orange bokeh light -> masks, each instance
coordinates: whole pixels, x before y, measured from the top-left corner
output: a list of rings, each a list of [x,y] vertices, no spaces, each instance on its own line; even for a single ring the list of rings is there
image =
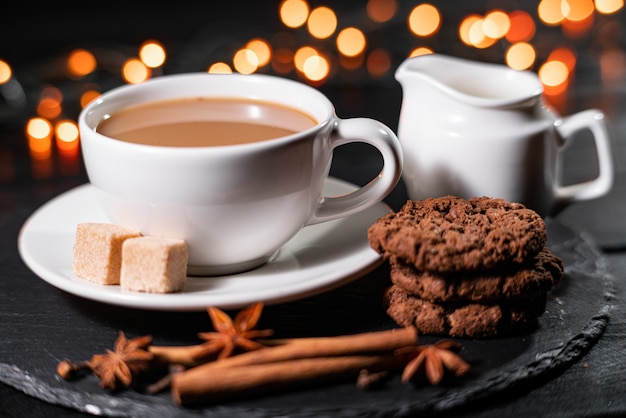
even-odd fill
[[[145,42],[140,46],[139,53],[139,57],[143,64],[150,68],[157,68],[163,65],[166,59],[166,53],[165,49],[162,44],[154,40],[150,40]]]
[[[348,57],[354,57],[364,52],[367,42],[366,38],[363,32],[357,28],[353,27],[349,27],[342,30],[337,36],[336,43],[338,49],[340,53]]]
[[[569,72],[566,65],[560,61],[546,61],[539,69],[537,73],[542,84],[547,87],[556,87],[564,85],[567,81],[569,77]]]
[[[100,92],[96,90],[92,89],[87,90],[81,94],[80,100],[80,104],[81,108],[83,108],[88,104],[95,99],[100,96]]]
[[[547,25],[551,26],[555,26],[560,24],[565,18],[564,11],[562,5],[562,1],[566,0],[541,0],[537,7],[537,14],[541,21]]]
[[[471,25],[469,29],[469,40],[472,46],[481,49],[487,48],[493,45],[497,40],[486,35],[484,31],[484,19],[480,18]]]
[[[79,146],[79,132],[77,124],[74,121],[65,119],[57,122],[54,127],[57,147],[60,150],[66,152],[76,152]]]
[[[295,68],[299,71],[304,72],[304,64],[306,60],[312,56],[319,55],[316,49],[312,47],[308,46],[303,46],[297,50],[293,56],[293,61]]]
[[[330,37],[335,31],[337,27],[337,18],[333,10],[323,5],[312,10],[307,21],[307,27],[310,34],[317,39],[325,39]]]
[[[551,52],[548,57],[548,61],[559,61],[563,63],[567,68],[570,73],[574,71],[576,64],[576,55],[574,51],[568,48],[564,47],[559,47]]]
[[[366,12],[368,16],[372,21],[381,23],[389,21],[394,16],[397,11],[398,5],[396,0],[368,0],[366,7]]]
[[[463,43],[469,46],[474,45],[470,37],[470,31],[473,25],[477,22],[481,21],[481,17],[476,14],[470,14],[464,18],[461,22],[459,26],[458,33],[460,38]]]
[[[259,67],[259,60],[257,54],[253,51],[244,47],[236,52],[233,58],[233,66],[236,71],[243,74],[250,74],[255,72]]]
[[[531,15],[524,11],[519,10],[509,13],[509,19],[511,24],[509,30],[505,36],[506,40],[512,43],[521,42],[528,42],[534,37],[536,30],[536,25]]]
[[[325,79],[328,75],[330,71],[330,66],[327,59],[320,55],[312,55],[305,60],[303,64],[303,73],[305,77],[311,81],[315,82],[319,82]]]
[[[62,107],[63,95],[58,88],[52,86],[44,87],[41,92],[39,101],[37,105],[37,114],[42,117],[50,120],[58,118],[62,112]]]
[[[575,20],[564,19],[562,22],[562,30],[564,35],[571,39],[576,39],[581,38],[587,35],[591,30],[593,26],[594,19],[594,15],[590,14],[585,19],[579,20],[573,21]]]
[[[581,21],[586,19],[593,14],[595,8],[592,0],[561,0],[561,9],[564,16],[567,20],[574,21]]]
[[[533,65],[536,58],[536,52],[533,46],[526,42],[519,42],[510,46],[506,52],[505,56],[505,60],[508,66],[516,70],[529,70]]]
[[[365,10],[367,16],[375,22],[381,23],[389,21],[395,15],[398,10],[398,4],[397,0],[368,0]]]
[[[37,106],[37,114],[42,117],[49,119],[55,119],[61,115],[62,111],[62,107],[60,102],[54,98],[50,97],[44,97],[39,100]]]
[[[425,37],[431,36],[437,32],[441,25],[441,16],[439,10],[434,6],[427,3],[423,3],[413,8],[408,17],[408,26],[412,33],[418,36]]]
[[[213,64],[208,68],[207,72],[213,74],[231,74],[232,70],[230,66],[226,63],[222,62],[217,62]]]
[[[431,54],[435,51],[427,47],[418,47],[414,49],[409,53],[409,57],[414,57],[424,55]]]
[[[83,77],[93,72],[96,68],[97,64],[95,56],[90,52],[86,50],[82,49],[76,49],[69,54],[67,61],[67,69],[70,75],[74,77]]]
[[[8,63],[2,60],[0,60],[0,84],[4,84],[8,82],[11,78],[12,76],[12,72],[11,68]]]
[[[309,6],[307,2],[303,0],[284,0],[279,7],[279,16],[284,25],[290,28],[298,28],[306,23],[309,13]]]
[[[272,61],[272,67],[276,72],[280,74],[284,74],[288,73],[293,70],[294,64],[294,53],[290,48],[286,47],[281,47],[276,49],[274,53],[274,57]]]
[[[605,14],[610,14],[614,13],[618,11],[624,7],[624,0],[595,0],[595,9],[598,13]]]
[[[272,51],[271,45],[264,39],[256,38],[251,40],[247,43],[245,48],[251,50],[256,54],[258,61],[258,66],[262,67],[266,65],[271,61]]]
[[[27,122],[26,129],[26,134],[28,141],[29,149],[32,157],[36,159],[46,159],[51,157],[51,150],[53,127],[51,123],[47,119],[39,117],[34,117]]]
[[[483,21],[483,31],[485,35],[493,39],[498,39],[502,38],[507,34],[510,29],[511,23],[508,14],[501,10],[493,10],[486,15]]]
[[[367,57],[366,62],[366,67],[369,74],[374,77],[380,77],[387,73],[391,67],[391,58],[388,51],[382,48],[373,50]]]
[[[122,68],[122,75],[125,81],[131,84],[137,84],[145,81],[150,78],[152,73],[150,69],[140,60],[136,58],[131,58],[125,62]]]

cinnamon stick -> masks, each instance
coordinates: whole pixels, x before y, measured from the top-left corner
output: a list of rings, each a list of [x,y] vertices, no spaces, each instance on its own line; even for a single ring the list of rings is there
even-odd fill
[[[342,336],[291,339],[281,345],[265,348],[197,366],[173,376],[172,385],[172,395],[176,403],[184,405],[225,400],[297,386],[304,384],[352,376],[356,377],[362,368],[374,371],[395,368],[400,366],[401,361],[391,353],[397,348],[417,344],[417,331],[412,327]]]
[[[285,340],[284,344],[244,353],[217,361],[206,363],[194,368],[194,372],[199,373],[214,368],[232,367],[304,358],[348,355],[369,353],[386,352],[405,346],[416,345],[418,340],[417,332],[414,327],[407,327],[380,331],[330,337],[297,338]]]
[[[193,367],[204,362],[203,359],[198,358],[198,354],[204,349],[200,343],[199,345],[187,346],[149,346],[147,350],[153,354],[153,361],[158,364],[178,364],[187,367]]]
[[[220,402],[271,393],[282,390],[290,390],[307,385],[317,384],[341,379],[356,378],[362,369],[374,371],[397,369],[402,366],[401,361],[392,354],[382,354],[378,355],[357,355],[307,358],[252,365],[245,367],[225,367],[215,368],[212,372],[193,369],[173,375],[171,388],[173,400],[178,404],[187,406]]]

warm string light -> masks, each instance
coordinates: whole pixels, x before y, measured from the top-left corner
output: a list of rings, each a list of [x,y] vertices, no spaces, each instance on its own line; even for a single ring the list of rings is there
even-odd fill
[[[612,14],[617,12],[624,7],[624,0],[595,0],[595,7],[597,12],[603,14]]]
[[[426,37],[434,35],[439,29],[441,25],[441,16],[439,11],[435,6],[425,3],[416,6],[412,9],[408,17],[408,26],[412,33],[421,37]]]
[[[369,18],[373,21],[379,23],[383,23],[388,21],[392,19],[396,14],[398,8],[398,4],[397,0],[368,0],[366,7],[366,12]]]
[[[307,20],[307,25],[308,31],[314,38],[321,39],[326,39],[333,35],[337,27],[337,18],[334,11],[328,7],[324,6],[320,6],[312,10]]]
[[[536,52],[534,48],[530,43],[524,42],[516,42],[508,48],[505,54],[505,61],[508,66],[516,70],[527,70],[531,68],[536,58]]]
[[[49,177],[53,174],[52,153],[52,144],[53,124],[46,119],[41,117],[33,117],[27,122],[26,129],[26,136],[28,140],[28,145],[31,158],[31,166],[33,177],[40,179]]]
[[[282,23],[289,28],[297,28],[305,24],[307,20],[309,12],[309,6],[307,1],[301,0],[284,0],[279,7],[279,13]]]
[[[166,57],[166,53],[165,49],[162,44],[154,40],[150,40],[145,42],[140,46],[139,53],[139,59],[145,66],[153,69],[161,67],[165,63]]]
[[[152,74],[151,69],[144,64],[140,59],[136,58],[131,58],[126,60],[122,67],[122,74],[123,78],[127,83],[132,84],[137,84],[145,81],[150,78]]]
[[[2,60],[0,60],[0,85],[5,84],[11,79],[12,75],[12,70],[8,63]]]
[[[69,54],[67,61],[67,70],[70,75],[75,78],[81,78],[95,71],[97,64],[95,56],[90,52],[84,49],[76,49]]]
[[[68,175],[76,175],[80,170],[80,141],[77,123],[71,119],[63,118],[65,97],[61,90],[55,86],[47,85],[41,89],[36,107],[37,116],[29,119],[25,127],[25,133],[31,158],[32,176],[39,179],[48,178],[54,174],[54,155],[58,156],[60,173]],[[88,51],[83,49],[77,49],[68,54],[65,64],[68,75],[75,79],[80,79],[94,72],[97,66],[95,56]],[[87,84],[85,89],[80,97],[80,106],[83,107],[100,95],[99,91]]]
[[[230,66],[226,63],[222,62],[216,62],[211,65],[208,70],[208,73],[219,74],[231,74],[232,70]]]

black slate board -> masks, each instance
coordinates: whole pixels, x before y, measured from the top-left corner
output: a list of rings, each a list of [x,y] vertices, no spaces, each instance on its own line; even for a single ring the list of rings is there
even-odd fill
[[[462,379],[434,387],[401,384],[398,376],[393,376],[381,389],[366,391],[358,390],[352,381],[201,408],[182,408],[175,405],[167,393],[153,397],[131,390],[112,395],[101,389],[93,375],[70,383],[55,375],[55,366],[64,356],[74,361],[84,360],[111,347],[118,330],[124,330],[129,337],[151,334],[158,345],[194,344],[199,342],[195,333],[210,329],[210,321],[205,313],[152,312],[116,307],[85,300],[59,291],[36,277],[22,264],[0,279],[0,360],[0,381],[41,400],[97,415],[110,416],[230,417],[243,415],[252,417],[289,416],[402,416],[447,413],[469,409],[506,396],[514,396],[557,376],[584,355],[602,335],[612,311],[613,279],[607,272],[606,261],[586,239],[556,221],[548,219],[549,246],[566,264],[565,278],[551,294],[538,328],[524,336],[479,340],[458,340],[464,345],[460,355],[473,365],[471,373]],[[295,302],[266,307],[259,328],[275,328],[278,337],[346,334],[394,327],[379,306],[380,291],[386,283],[388,268],[385,264],[365,277],[331,292]],[[440,338],[420,337],[420,343],[434,342]],[[11,249],[6,257],[19,257],[15,249]]]

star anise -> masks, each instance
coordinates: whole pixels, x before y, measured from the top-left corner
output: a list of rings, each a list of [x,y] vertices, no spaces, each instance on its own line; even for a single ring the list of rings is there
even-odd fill
[[[214,307],[209,307],[207,310],[211,319],[215,332],[205,332],[197,334],[200,338],[206,341],[205,345],[205,349],[195,356],[199,358],[219,352],[218,359],[222,359],[231,356],[237,349],[241,349],[245,351],[251,351],[267,347],[253,339],[271,336],[274,331],[270,329],[264,330],[253,330],[257,324],[263,308],[263,303],[259,302],[248,307],[238,313],[233,320],[226,313],[219,309]]]
[[[470,365],[455,353],[462,347],[459,343],[449,340],[442,340],[434,344],[408,347],[396,350],[396,354],[401,355],[408,355],[411,359],[406,365],[403,371],[402,380],[405,383],[411,381],[418,372],[423,372],[428,381],[433,385],[440,383],[444,376],[446,370],[452,372],[455,376],[459,377],[467,373],[470,369]]]
[[[133,377],[138,373],[146,369],[153,356],[146,348],[152,343],[152,336],[143,336],[128,340],[122,331],[120,331],[113,350],[107,349],[107,354],[97,354],[92,357],[88,363],[89,366],[95,375],[100,379],[100,383],[103,388],[111,390],[130,387],[133,382]]]

